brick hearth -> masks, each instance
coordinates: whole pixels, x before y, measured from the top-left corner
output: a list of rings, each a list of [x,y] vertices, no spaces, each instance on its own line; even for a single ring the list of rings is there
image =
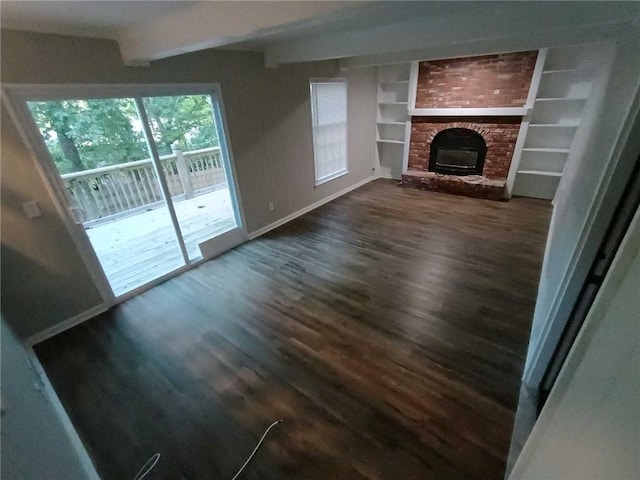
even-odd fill
[[[480,183],[474,183],[463,176],[447,175],[420,170],[409,170],[402,176],[402,185],[424,190],[435,191],[479,198],[494,200],[502,200],[506,183],[506,180],[495,180],[485,179]]]

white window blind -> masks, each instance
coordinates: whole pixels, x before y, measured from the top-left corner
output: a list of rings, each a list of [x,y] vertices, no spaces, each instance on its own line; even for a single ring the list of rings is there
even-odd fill
[[[345,79],[334,79],[325,81],[314,81],[310,82],[311,90],[312,119],[315,168],[315,184],[318,185],[348,173],[347,164],[347,83]]]

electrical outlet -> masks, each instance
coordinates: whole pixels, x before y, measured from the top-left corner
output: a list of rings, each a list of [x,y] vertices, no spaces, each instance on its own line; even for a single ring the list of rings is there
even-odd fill
[[[269,202],[268,204],[268,208],[271,213],[274,209],[274,205],[273,202]]]

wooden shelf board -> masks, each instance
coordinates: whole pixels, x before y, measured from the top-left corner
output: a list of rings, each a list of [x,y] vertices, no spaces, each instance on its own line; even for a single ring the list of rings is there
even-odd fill
[[[593,72],[594,68],[586,67],[580,67],[578,68],[553,69],[545,70],[541,73],[544,75],[565,74],[570,73],[574,74],[577,73],[581,73],[585,74],[591,72]]]
[[[580,125],[576,123],[569,123],[565,124],[559,123],[541,123],[537,124],[531,123],[530,122],[529,127],[538,128],[576,128]]]
[[[556,148],[542,147],[538,148],[532,147],[526,147],[528,148],[523,148],[523,152],[529,151],[532,152],[536,152],[557,153],[565,153],[569,154],[570,150],[569,148]]]
[[[382,143],[399,144],[403,144],[404,146],[404,141],[399,140],[385,139],[377,139],[377,142]]]
[[[377,103],[380,105],[408,105],[408,102],[390,102],[382,101]]]
[[[559,172],[553,172],[537,170],[518,170],[517,172],[518,174],[535,175],[544,176],[557,177],[561,177],[563,173]]]
[[[535,101],[538,102],[557,102],[584,101],[588,98],[584,97],[549,97],[545,98],[536,98]]]
[[[378,120],[377,123],[381,125],[390,125],[405,126],[405,123],[407,122],[399,121],[394,121]]]

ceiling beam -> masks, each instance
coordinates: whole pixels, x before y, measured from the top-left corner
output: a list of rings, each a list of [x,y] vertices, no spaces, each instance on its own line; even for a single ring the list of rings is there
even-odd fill
[[[150,61],[199,50],[221,46],[240,41],[259,35],[275,33],[292,26],[302,26],[320,21],[329,21],[338,12],[363,4],[356,1],[338,1],[334,2],[314,1],[290,2],[264,2],[245,1],[241,2],[199,2],[172,13],[119,30],[117,37],[123,59],[126,65],[137,65],[146,64]]]
[[[418,58],[433,58],[487,52],[487,48],[497,51],[514,51],[514,39],[522,39],[523,48],[535,48],[556,42],[566,43],[573,38],[578,42],[587,41],[586,37],[600,33],[605,36],[609,35],[616,25],[637,18],[640,11],[640,2],[479,2],[465,5],[465,2],[451,2],[451,12],[447,15],[429,16],[429,3],[416,2],[414,13],[409,15],[409,20],[388,25],[381,25],[329,35],[320,35],[295,42],[279,42],[266,47],[265,62],[269,65],[322,60],[331,58],[345,59],[351,57],[359,57],[377,61],[369,64],[391,63],[398,52],[422,53]],[[358,60],[342,60],[342,66],[356,66]],[[399,62],[408,60],[404,58],[395,60]],[[475,44],[477,51],[472,53]]]

